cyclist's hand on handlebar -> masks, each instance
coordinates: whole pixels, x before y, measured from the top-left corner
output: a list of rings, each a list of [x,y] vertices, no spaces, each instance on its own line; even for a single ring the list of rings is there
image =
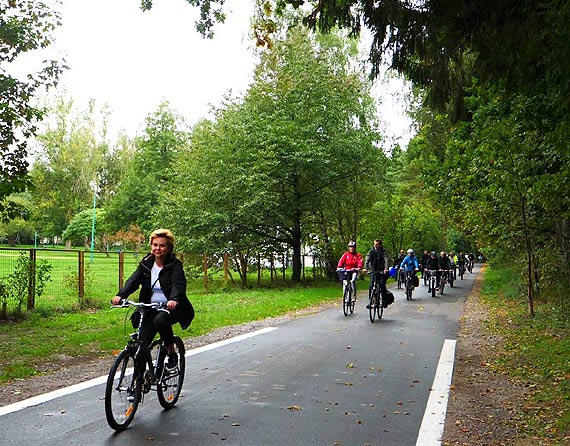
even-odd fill
[[[113,305],[119,305],[123,299],[123,298],[119,296],[115,296],[112,300],[113,301],[111,301]]]
[[[171,311],[177,308],[178,302],[173,300],[169,300],[166,305],[166,308],[170,311]]]

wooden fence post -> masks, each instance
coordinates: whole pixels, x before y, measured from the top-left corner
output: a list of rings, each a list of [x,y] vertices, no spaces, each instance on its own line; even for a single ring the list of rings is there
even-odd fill
[[[80,307],[83,308],[85,291],[84,289],[85,279],[85,268],[84,255],[84,251],[78,251],[78,294]]]
[[[260,254],[258,254],[257,259],[257,283],[259,289],[261,286],[261,258]]]
[[[29,252],[30,268],[30,274],[28,278],[28,289],[27,310],[29,311],[35,309],[35,290],[36,268],[36,250],[31,248]]]
[[[124,252],[120,250],[119,255],[119,263],[118,267],[119,279],[119,290],[120,288],[121,290],[124,285]]]
[[[204,253],[203,261],[204,281],[204,289],[208,289],[208,270],[207,259],[208,261],[207,253]]]

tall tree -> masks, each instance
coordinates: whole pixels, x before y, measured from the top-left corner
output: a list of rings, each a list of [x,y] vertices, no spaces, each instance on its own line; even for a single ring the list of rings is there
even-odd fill
[[[10,211],[13,207],[6,208],[7,202],[3,199],[14,192],[22,192],[29,185],[28,170],[28,142],[37,131],[37,123],[43,116],[43,111],[34,105],[35,95],[40,88],[55,86],[64,67],[61,61],[46,61],[44,66],[34,73],[30,73],[23,78],[10,74],[9,65],[17,61],[21,54],[47,47],[52,43],[53,37],[52,33],[59,24],[59,14],[46,5],[44,1],[30,0],[14,0],[0,2],[0,152],[1,156],[0,167],[0,216],[10,217],[5,211]]]
[[[76,110],[71,99],[59,97],[53,107],[53,120],[47,123],[46,129],[38,138],[39,146],[31,173],[33,181],[32,195],[34,204],[31,218],[38,229],[47,237],[60,236],[77,213],[92,207],[94,191],[91,184],[94,180],[99,188],[99,179],[104,176],[104,158],[110,151],[104,130],[101,134],[95,123],[100,112],[92,101],[86,109],[81,111]],[[104,122],[106,114],[103,109],[102,116]]]
[[[174,166],[172,163],[178,152],[186,147],[188,143],[188,136],[183,119],[172,110],[169,103],[165,101],[158,105],[157,109],[146,117],[146,127],[142,135],[135,140],[135,151],[122,177],[119,185],[107,208],[108,222],[113,233],[119,230],[128,230],[131,225],[136,225],[146,233],[150,233],[155,225],[153,218],[153,209],[157,207],[159,194],[168,183]],[[160,216],[157,216],[157,224],[160,224]]]
[[[220,114],[215,124],[195,129],[192,151],[184,156],[198,157],[200,166],[195,169],[183,168],[174,186],[177,190],[162,197],[163,208],[174,225],[181,214],[192,235],[208,233],[210,240],[226,234],[248,234],[258,243],[286,246],[292,250],[293,280],[300,281],[302,268],[301,247],[311,234],[323,234],[321,223],[349,221],[349,228],[341,235],[353,237],[356,231],[360,206],[369,199],[364,187],[376,180],[384,156],[374,145],[378,138],[375,129],[373,101],[368,94],[368,85],[351,66],[354,45],[337,36],[311,37],[305,29],[299,27],[291,30],[285,38],[264,54],[256,72],[255,81],[243,100]],[[212,173],[206,180],[197,172]],[[218,219],[218,225],[206,226],[214,219]],[[334,235],[337,242],[339,232],[335,229]]]

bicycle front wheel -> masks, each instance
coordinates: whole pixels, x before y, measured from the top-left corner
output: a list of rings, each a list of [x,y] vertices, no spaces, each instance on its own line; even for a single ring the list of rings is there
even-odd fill
[[[369,299],[369,317],[371,322],[374,323],[375,319],[375,292],[373,291]]]
[[[355,306],[356,300],[356,291],[351,285],[351,290],[349,304],[349,311],[351,315],[352,313],[353,315]]]
[[[157,394],[159,402],[163,408],[167,410],[173,408],[180,396],[184,379],[185,369],[185,349],[183,341],[179,337],[175,336],[174,341],[174,345],[175,351],[178,357],[178,362],[177,367],[173,370],[168,370],[164,367],[162,368],[163,372],[157,387]],[[160,364],[163,364],[167,356],[165,347],[161,351]]]
[[[345,316],[348,316],[349,312],[351,296],[351,290],[350,285],[345,285],[344,289],[343,300],[343,311]]]
[[[413,288],[412,284],[410,283],[412,279],[408,279],[406,282],[406,297],[408,301],[412,300]]]
[[[141,395],[142,379],[134,373],[135,365],[134,353],[129,350],[124,350],[119,354],[111,368],[108,376],[105,393],[105,411],[107,421],[110,427],[118,431],[126,429],[132,421],[134,417],[140,401]]]

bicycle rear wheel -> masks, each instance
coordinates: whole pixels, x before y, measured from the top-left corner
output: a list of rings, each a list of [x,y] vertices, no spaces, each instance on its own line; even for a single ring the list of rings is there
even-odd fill
[[[164,362],[167,357],[166,347],[162,348],[158,364],[161,364],[162,375],[159,379],[159,382],[157,388],[157,394],[159,402],[163,408],[167,410],[173,408],[180,396],[183,384],[185,371],[185,349],[183,341],[179,337],[175,336],[174,341],[174,345],[175,351],[178,357],[178,366],[172,371],[167,371],[164,365]]]
[[[135,362],[134,353],[130,350],[124,350],[117,357],[110,370],[107,381],[105,393],[105,411],[107,421],[110,427],[118,431],[126,429],[133,420],[141,398],[142,377],[142,373],[134,374]]]

